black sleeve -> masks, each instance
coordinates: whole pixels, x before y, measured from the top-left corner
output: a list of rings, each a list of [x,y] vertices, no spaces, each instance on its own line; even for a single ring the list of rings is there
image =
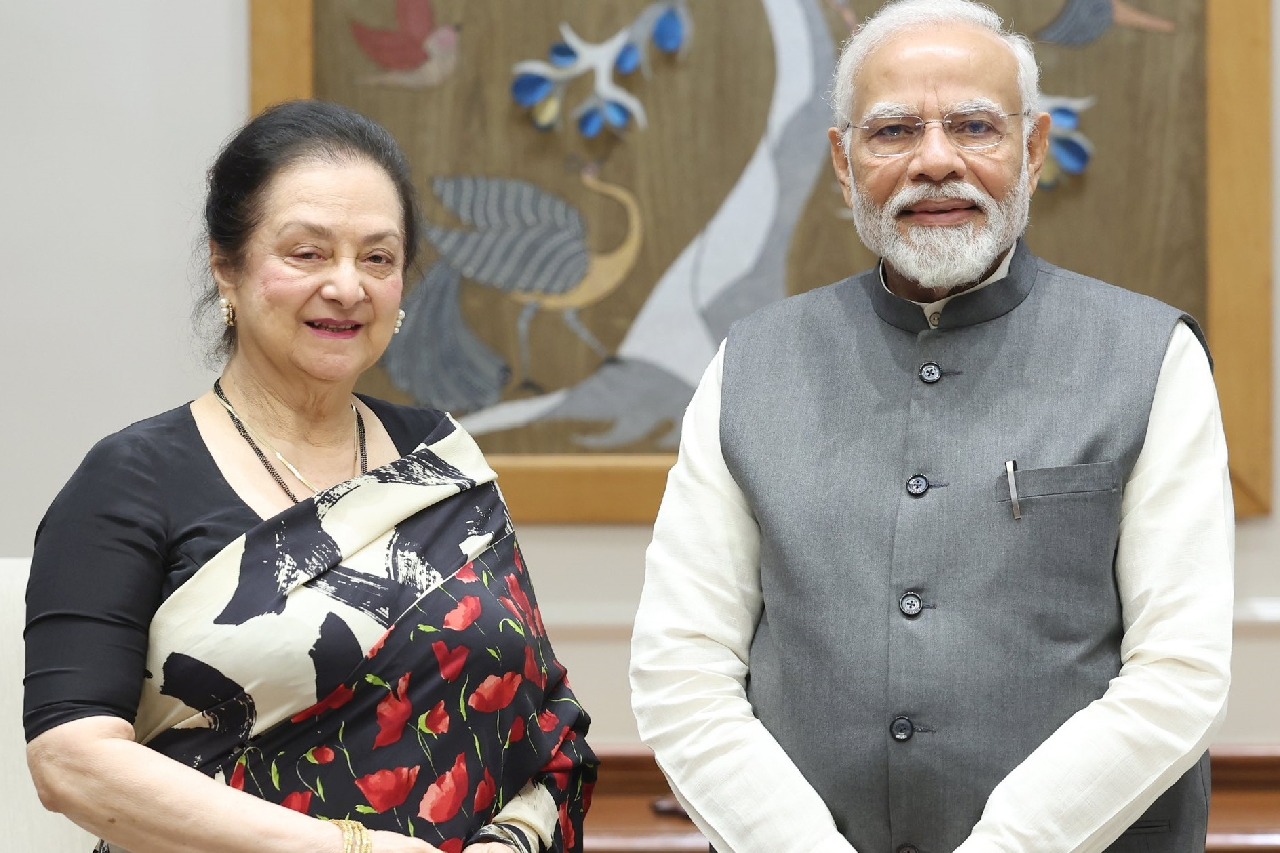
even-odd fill
[[[25,636],[26,671],[23,720],[27,741],[60,724],[89,716],[110,715],[134,722],[144,676],[149,625],[159,604],[165,571],[166,520],[155,472],[155,460],[144,442],[127,431],[99,441],[56,498],[38,528],[28,585]]]

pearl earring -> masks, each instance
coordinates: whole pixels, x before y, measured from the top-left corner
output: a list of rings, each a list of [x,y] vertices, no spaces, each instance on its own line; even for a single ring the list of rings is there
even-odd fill
[[[393,332],[393,334],[398,334],[401,330],[406,314],[404,310],[400,309],[398,313]]]
[[[235,307],[227,298],[223,297],[219,299],[219,304],[224,322],[227,327],[235,327]]]

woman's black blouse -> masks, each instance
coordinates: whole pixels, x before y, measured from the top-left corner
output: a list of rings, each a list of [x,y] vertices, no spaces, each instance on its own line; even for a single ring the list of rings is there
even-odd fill
[[[27,594],[26,667],[23,721],[27,741],[62,723],[89,716],[110,715],[134,722],[145,671],[149,625],[160,604],[206,562],[261,519],[229,486],[209,453],[187,404],[133,425],[96,443],[51,505],[37,530]],[[412,451],[446,415],[437,411],[405,407],[361,396],[383,424],[401,456]]]

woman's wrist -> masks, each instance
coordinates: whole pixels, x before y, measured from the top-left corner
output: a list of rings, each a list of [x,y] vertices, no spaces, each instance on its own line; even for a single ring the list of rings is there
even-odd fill
[[[533,848],[524,832],[519,828],[510,824],[502,823],[491,823],[484,826],[470,839],[470,843],[486,841],[504,843],[518,853],[538,853],[537,849]]]
[[[366,848],[371,853],[374,846],[368,830],[354,821],[334,821],[311,818],[315,825],[314,830],[307,834],[311,847],[307,849],[315,853],[353,853],[359,853]],[[361,847],[362,841],[366,838],[370,840],[367,848]],[[356,824],[356,826],[345,826],[348,824]]]
[[[340,846],[335,848],[326,847],[325,850],[332,849],[341,853],[374,853],[372,837],[369,831],[363,824],[353,820],[333,820],[328,824],[340,832]]]

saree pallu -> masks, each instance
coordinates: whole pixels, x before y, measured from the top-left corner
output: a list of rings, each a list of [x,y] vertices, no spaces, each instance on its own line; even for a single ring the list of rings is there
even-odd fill
[[[361,820],[367,827],[416,836],[450,853],[458,853],[470,837],[531,783],[544,785],[560,811],[551,847],[570,852],[581,848],[582,823],[599,763],[583,739],[590,721],[572,693],[551,648],[495,476],[469,435],[447,417],[415,451],[366,475],[326,490],[257,525],[221,551],[161,605],[151,627],[146,680],[135,726],[140,742],[228,784],[317,818]]]

